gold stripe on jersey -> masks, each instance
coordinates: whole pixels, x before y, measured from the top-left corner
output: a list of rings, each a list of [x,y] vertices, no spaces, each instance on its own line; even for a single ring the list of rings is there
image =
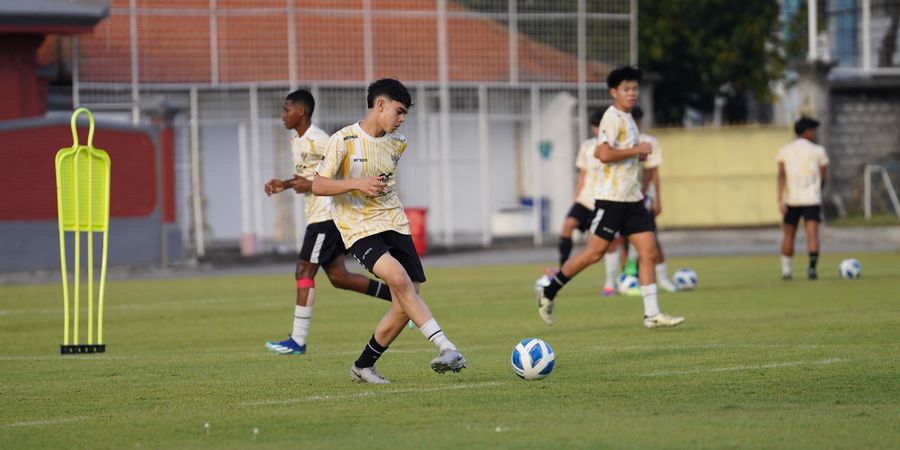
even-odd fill
[[[312,182],[317,167],[323,158],[329,137],[324,131],[311,124],[303,136],[294,135],[291,142],[295,174]],[[305,211],[307,224],[315,223],[332,220],[331,207],[332,198],[315,196],[310,191],[304,194]]]
[[[368,136],[358,123],[345,127],[330,137],[324,157],[316,172],[321,176],[336,179],[352,179],[376,176],[384,177],[387,185],[383,193],[375,196],[369,196],[362,192],[355,190],[333,197],[332,212],[335,223],[341,234],[346,247],[350,247],[359,239],[386,231],[394,231],[404,234],[410,234],[409,223],[399,199],[395,176],[397,165],[407,146],[406,138],[398,133],[391,133],[379,138]]]

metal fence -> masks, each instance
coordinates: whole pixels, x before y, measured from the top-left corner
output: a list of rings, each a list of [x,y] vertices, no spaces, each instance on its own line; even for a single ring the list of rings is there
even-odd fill
[[[289,89],[310,88],[318,102],[312,122],[331,133],[365,115],[365,87],[369,81],[386,76],[397,77],[411,89],[416,104],[401,129],[411,144],[400,165],[398,180],[403,205],[428,208],[428,234],[432,243],[445,246],[488,245],[499,236],[528,235],[538,243],[570,205],[574,181],[573,158],[578,143],[588,135],[587,112],[610,104],[603,80],[611,67],[636,62],[636,1],[402,0],[113,0],[110,16],[91,35],[78,38],[74,45],[73,84],[75,104],[133,123],[147,121],[146,106],[164,100],[182,108],[175,118],[177,217],[188,250],[201,258],[210,246],[236,244],[242,237],[254,236],[259,251],[295,252],[303,232],[302,196],[285,194],[266,199],[261,187],[270,177],[288,178],[292,171],[289,135],[280,122],[280,106]]]
[[[817,59],[835,63],[834,75],[839,76],[893,76],[900,75],[900,36],[898,32],[900,25],[900,0],[829,0],[808,2],[808,33],[809,51],[810,59]]]

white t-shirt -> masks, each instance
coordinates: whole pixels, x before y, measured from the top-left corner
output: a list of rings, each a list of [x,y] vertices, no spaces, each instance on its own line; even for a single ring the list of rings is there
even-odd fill
[[[598,174],[594,191],[595,199],[622,202],[635,202],[644,199],[640,187],[641,163],[637,155],[609,163],[604,163]],[[639,136],[638,128],[630,113],[621,111],[611,105],[604,114],[601,120],[597,144],[608,143],[613,151],[623,150],[637,145]]]
[[[798,138],[780,149],[776,157],[776,161],[784,164],[786,179],[784,197],[785,204],[791,206],[809,206],[821,204],[821,177],[820,168],[829,165],[829,160],[824,148],[804,138]]]
[[[294,132],[291,141],[291,148],[295,174],[310,181],[314,178],[316,168],[322,160],[329,137],[324,131],[314,125],[310,125],[303,136],[298,136]],[[331,197],[318,197],[307,191],[305,195],[305,210],[307,222],[309,224],[332,220],[331,206],[332,202]]]
[[[641,133],[638,141],[642,143],[645,142],[650,143],[652,148],[652,152],[643,163],[643,169],[648,169],[659,168],[663,162],[662,150],[658,140],[653,136],[647,134]],[[645,194],[648,199],[656,198],[656,193],[654,185],[650,183]],[[643,177],[643,172],[640,176]]]
[[[595,205],[594,191],[597,173],[604,164],[594,155],[597,144],[597,138],[591,138],[586,140],[581,144],[575,165],[580,170],[584,170],[585,174],[581,190],[577,194],[576,201],[591,210],[593,210]]]

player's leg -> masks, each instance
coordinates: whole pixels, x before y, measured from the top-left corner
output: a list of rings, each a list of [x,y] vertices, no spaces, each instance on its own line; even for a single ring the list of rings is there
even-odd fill
[[[622,240],[620,236],[616,236],[607,249],[604,255],[605,280],[602,294],[605,296],[610,296],[615,295],[619,264],[619,256],[620,252],[618,250],[621,246]]]
[[[592,233],[588,238],[586,245],[582,250],[570,258],[560,269],[550,281],[549,285],[536,288],[539,315],[548,325],[553,323],[552,316],[555,296],[569,280],[589,266],[599,261],[606,251],[612,238],[610,235],[607,240]]]
[[[655,218],[651,212],[650,216],[653,224],[653,229],[657,253],[657,257],[655,261],[656,281],[659,287],[668,292],[677,292],[677,287],[669,280],[667,266],[663,249],[660,243]]]
[[[638,254],[638,274],[641,285],[640,289],[644,305],[644,324],[647,328],[668,327],[673,327],[683,322],[685,318],[666,315],[660,311],[658,304],[658,294],[654,262],[658,259],[658,252],[655,234],[651,231],[643,231],[627,235],[628,239],[634,246]]]
[[[355,382],[363,382],[377,384],[386,384],[390,382],[381,376],[375,369],[375,364],[402,331],[404,326],[409,319],[398,302],[392,302],[390,309],[379,322],[369,342],[361,353],[359,357],[350,368],[351,380]]]
[[[578,226],[578,220],[570,215],[565,218],[560,235],[558,246],[560,262],[560,268],[569,257],[573,246],[572,233]]]
[[[804,223],[806,231],[808,244],[809,264],[807,269],[808,279],[813,280],[817,279],[817,265],[820,247],[819,238],[819,229],[821,210],[818,206],[805,208]]]
[[[342,254],[335,257],[324,266],[325,272],[333,286],[337,288],[354,291],[387,301],[391,301],[391,293],[389,287],[384,283],[359,274],[348,271],[345,265],[345,256]]]
[[[287,339],[276,342],[270,341],[265,344],[268,349],[278,354],[291,355],[304,354],[306,350],[306,339],[310,328],[312,312],[315,300],[314,278],[319,266],[303,258],[301,250],[301,258],[297,261],[295,270],[296,290],[296,300],[292,331]]]
[[[797,227],[799,223],[800,213],[800,208],[788,207],[783,220],[783,236],[781,252],[781,256],[782,278],[789,281],[792,277],[792,257],[794,253],[794,243]]]

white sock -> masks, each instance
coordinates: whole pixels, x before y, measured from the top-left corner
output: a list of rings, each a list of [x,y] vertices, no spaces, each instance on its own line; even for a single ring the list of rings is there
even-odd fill
[[[419,328],[420,332],[430,341],[435,344],[437,348],[441,351],[448,349],[457,350],[456,348],[443,333],[435,319],[433,318]]]
[[[648,318],[660,313],[657,298],[657,285],[654,283],[647,285],[642,285],[640,289],[643,298],[644,308],[644,315]]]
[[[611,287],[615,286],[617,274],[619,259],[618,250],[613,252],[607,252],[604,257],[604,263],[605,267],[606,279],[605,286]]]
[[[293,325],[292,338],[297,344],[302,346],[306,344],[306,338],[307,338],[311,322],[311,318],[315,301],[315,289],[310,287],[307,299],[307,306],[296,305],[295,309]]]
[[[783,255],[781,255],[781,259],[782,273],[784,275],[788,275],[792,274],[792,257]]]
[[[665,262],[661,263],[660,263],[655,266],[656,272],[656,278],[659,282],[659,280],[664,280],[668,281],[667,268],[667,266]]]

